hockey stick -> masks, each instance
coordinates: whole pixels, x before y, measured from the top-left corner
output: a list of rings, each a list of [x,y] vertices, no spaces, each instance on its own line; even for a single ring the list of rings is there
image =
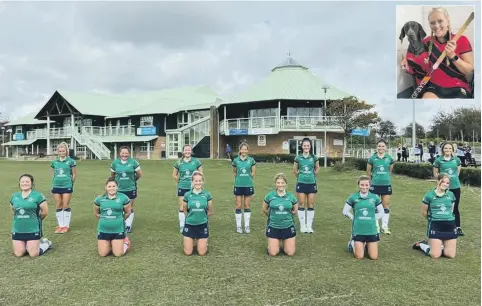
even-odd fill
[[[411,96],[411,99],[416,99],[426,85],[430,80],[433,73],[439,66],[445,58],[446,57],[446,53],[445,49],[433,66],[430,71],[422,80],[420,84],[415,90]],[[450,40],[457,41],[458,39],[467,28],[474,18],[474,12],[471,13],[471,14],[465,22],[458,31],[455,36],[455,37]]]

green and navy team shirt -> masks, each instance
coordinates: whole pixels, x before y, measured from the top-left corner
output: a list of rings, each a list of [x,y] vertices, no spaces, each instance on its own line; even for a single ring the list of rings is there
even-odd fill
[[[138,161],[134,159],[129,158],[124,162],[119,158],[112,162],[111,167],[111,171],[115,174],[115,178],[118,184],[118,191],[124,192],[133,191],[137,189],[136,175],[136,171],[138,171],[141,169]]]
[[[40,217],[40,205],[46,201],[45,195],[33,189],[25,198],[22,196],[22,192],[16,192],[11,196],[10,203],[14,209],[14,213],[12,227],[11,229],[12,233],[39,233],[40,238],[42,235],[42,221]]]
[[[380,158],[376,152],[368,160],[368,164],[372,165],[371,178],[371,184],[374,186],[390,186],[391,184],[390,167],[395,161],[389,154],[385,153],[384,157]]]
[[[297,182],[299,183],[308,184],[312,184],[316,183],[315,170],[315,165],[317,161],[317,158],[313,155],[309,155],[305,157],[302,153],[301,155],[297,155],[294,161],[294,162],[298,164],[299,173],[298,174]]]
[[[51,162],[51,166],[54,170],[54,173],[52,183],[53,188],[73,188],[72,175],[72,168],[76,166],[76,161],[73,159],[67,156],[64,160],[56,159]]]
[[[285,229],[294,226],[294,218],[292,212],[293,206],[297,204],[297,199],[295,195],[291,192],[287,192],[283,195],[278,195],[277,191],[271,191],[265,196],[264,201],[268,205],[269,209],[268,222],[268,226],[273,228],[280,229]]]
[[[256,165],[255,161],[252,157],[248,156],[244,159],[239,156],[233,160],[232,165],[236,170],[236,175],[234,185],[234,187],[253,187],[253,178],[251,175],[251,168]]]
[[[183,159],[179,160],[174,163],[174,167],[178,170],[179,178],[177,189],[191,189],[191,179],[194,172],[200,168],[202,164],[201,163],[198,159],[191,157],[188,162]]]
[[[427,217],[429,221],[451,221],[456,220],[452,210],[453,205],[455,202],[455,198],[454,194],[450,191],[446,191],[443,195],[437,195],[435,189],[430,191],[425,194],[423,200],[422,199],[423,204],[428,205],[428,215]]]
[[[188,214],[186,218],[185,223],[191,225],[199,225],[204,224],[208,222],[208,202],[212,200],[211,194],[207,190],[202,189],[199,193],[195,193],[193,189],[185,193],[183,201],[187,203]]]
[[[369,192],[365,198],[361,196],[360,192],[357,192],[349,197],[345,203],[352,207],[354,216],[352,224],[352,235],[377,235],[376,216],[377,206],[383,204],[378,196],[374,194]]]
[[[442,156],[440,156],[435,159],[433,166],[434,167],[439,169],[439,173],[448,175],[450,179],[450,184],[449,189],[456,189],[461,187],[458,172],[458,168],[461,164],[461,162],[459,158],[455,156],[451,157],[448,161]]]
[[[130,200],[125,194],[118,192],[114,198],[109,198],[107,194],[105,195],[99,196],[94,200],[94,204],[99,207],[100,213],[100,217],[98,223],[97,231],[103,233],[116,234],[120,233],[124,233],[125,229],[124,220],[124,206],[130,203]]]

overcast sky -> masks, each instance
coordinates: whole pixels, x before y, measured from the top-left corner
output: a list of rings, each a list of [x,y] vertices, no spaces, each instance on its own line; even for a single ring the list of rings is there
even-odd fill
[[[188,85],[209,85],[224,97],[228,97],[265,78],[272,68],[283,61],[290,49],[293,58],[333,85],[375,104],[382,118],[392,120],[400,127],[411,122],[411,101],[396,101],[396,72],[393,68],[396,54],[393,36],[398,37],[401,29],[395,29],[395,2],[221,2],[0,2],[0,111],[12,119],[39,109],[57,89],[107,93],[119,93],[160,89]],[[426,126],[439,107],[470,106],[475,104],[474,100],[433,101],[417,101],[417,121]],[[475,91],[480,105],[480,84]],[[480,40],[476,39],[475,50],[480,50]],[[480,82],[479,65],[476,69],[476,79]],[[480,30],[480,19],[476,17],[476,28]],[[476,52],[476,62],[480,64],[480,52]],[[481,11],[479,3],[475,12]]]

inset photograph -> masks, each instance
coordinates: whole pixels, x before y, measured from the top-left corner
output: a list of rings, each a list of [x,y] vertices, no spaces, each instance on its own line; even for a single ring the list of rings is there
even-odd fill
[[[397,73],[397,99],[474,99],[474,53],[479,50],[474,50],[475,23],[474,18],[475,7],[470,5],[444,6],[439,7],[410,5],[396,5],[396,25],[397,31],[396,35],[397,57],[396,67]]]

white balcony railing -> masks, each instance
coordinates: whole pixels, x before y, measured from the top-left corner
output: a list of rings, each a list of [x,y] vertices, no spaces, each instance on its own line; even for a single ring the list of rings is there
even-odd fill
[[[105,136],[134,136],[136,135],[135,130],[135,126],[133,125],[125,125],[123,126],[104,126],[106,127],[98,126],[86,126],[82,127],[82,132],[90,135],[102,137]]]
[[[279,118],[275,116],[271,117],[240,118],[223,120],[219,123],[219,130],[220,134],[225,134],[226,130],[237,129],[270,128],[280,131],[298,131],[303,130],[322,131],[326,128],[333,130],[338,130],[342,128],[337,124],[339,117],[333,116],[282,116]]]
[[[64,127],[60,128],[51,128],[49,132],[49,136],[51,139],[60,138],[67,138],[72,136],[72,132],[71,127]],[[28,131],[27,134],[27,139],[46,139],[47,137],[47,133],[48,133],[47,129],[34,129],[36,130]]]
[[[335,116],[282,116],[280,130],[320,130],[320,131],[326,128],[341,128],[338,124],[339,117]]]

